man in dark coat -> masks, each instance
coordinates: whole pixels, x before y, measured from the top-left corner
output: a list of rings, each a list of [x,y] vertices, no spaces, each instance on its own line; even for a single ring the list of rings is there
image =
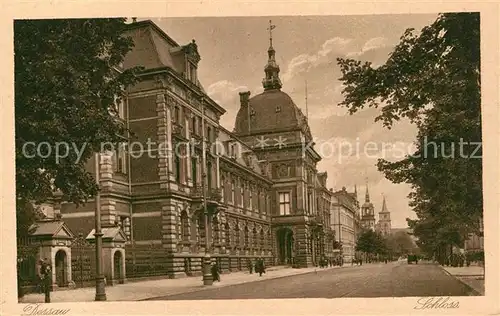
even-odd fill
[[[213,281],[216,281],[220,282],[220,277],[218,264],[216,262],[212,264],[211,271]]]
[[[50,294],[52,283],[52,272],[50,264],[46,258],[41,261],[40,266],[40,276],[42,284],[42,288],[45,295],[45,303],[50,303]]]
[[[260,273],[259,274],[259,276],[262,276],[263,273],[265,273],[265,269],[264,260],[261,258],[260,257],[257,261],[256,266],[256,272]]]
[[[248,259],[247,264],[248,270],[249,268],[249,273],[252,274],[253,272],[253,268],[254,270],[253,264],[251,260],[252,259]]]

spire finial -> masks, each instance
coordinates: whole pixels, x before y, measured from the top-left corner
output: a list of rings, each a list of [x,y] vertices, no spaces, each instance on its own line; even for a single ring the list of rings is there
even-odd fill
[[[272,48],[272,30],[277,26],[272,24],[272,20],[269,20],[269,26],[268,28],[269,32],[270,48]]]
[[[366,202],[370,202],[370,200],[368,188],[368,178],[366,178],[366,187],[365,200]]]
[[[265,90],[270,90],[281,89],[282,85],[279,75],[280,70],[278,64],[277,66],[275,55],[275,51],[272,45],[272,31],[277,25],[273,25],[271,20],[269,20],[269,28],[268,26],[269,34],[270,46],[268,50],[268,61],[265,67],[265,77],[262,82]]]

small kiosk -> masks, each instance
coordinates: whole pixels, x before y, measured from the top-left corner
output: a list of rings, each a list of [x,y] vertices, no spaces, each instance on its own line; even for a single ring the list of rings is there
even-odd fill
[[[125,255],[125,250],[126,236],[122,229],[118,227],[102,227],[102,255],[103,273],[106,279],[106,285],[124,284],[126,280]],[[91,243],[95,243],[95,228],[87,235],[86,240]]]
[[[33,244],[39,245],[38,260],[36,266],[38,272],[40,268],[40,261],[44,260],[51,266],[52,274],[52,279],[53,289],[62,288],[75,287],[75,283],[72,281],[71,248],[71,242],[74,237],[70,230],[63,221],[56,219],[40,220],[33,224],[30,229],[30,238]]]

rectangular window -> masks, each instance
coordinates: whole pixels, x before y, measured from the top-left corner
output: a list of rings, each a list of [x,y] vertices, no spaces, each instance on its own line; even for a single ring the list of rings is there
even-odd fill
[[[196,116],[193,115],[192,118],[190,126],[191,128],[191,132],[194,134],[196,134]]]
[[[242,207],[243,206],[244,192],[244,183],[240,180],[238,183],[238,206]]]
[[[196,131],[197,135],[201,135],[203,132],[202,126],[203,124],[201,116],[200,118],[197,118],[198,124],[197,128],[196,126]]]
[[[290,215],[290,193],[288,192],[282,192],[280,193],[279,194],[279,205],[280,215]]]
[[[225,199],[225,177],[223,176],[221,176],[221,183],[220,181],[221,189],[220,187],[221,191],[221,202],[225,203],[226,202]]]
[[[190,71],[191,75],[189,76],[192,78],[190,78],[192,82],[196,84],[197,82],[196,69],[194,65],[190,64]]]
[[[197,177],[198,179],[197,172],[197,159],[196,157],[192,157],[191,159],[192,175],[193,186],[196,187],[198,183],[197,182]]]
[[[234,179],[231,183],[231,202],[234,204],[232,205],[236,204],[235,201],[235,183]]]
[[[179,107],[176,106],[174,109],[174,120],[176,123],[180,123],[180,112]]]
[[[175,174],[176,182],[179,183],[181,182],[181,166],[180,155],[174,151],[173,159],[174,159]]]
[[[124,143],[119,143],[121,144],[118,144],[117,148],[113,154],[114,171],[118,173],[126,174],[127,172],[127,162],[126,158],[127,154]]]
[[[252,188],[250,185],[249,190],[249,209],[252,210],[253,210],[253,199]]]

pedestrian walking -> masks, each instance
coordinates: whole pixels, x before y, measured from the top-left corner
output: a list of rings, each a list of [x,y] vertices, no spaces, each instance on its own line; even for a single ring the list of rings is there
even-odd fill
[[[220,277],[219,268],[217,263],[213,263],[211,269],[212,278],[215,282],[216,281],[220,282]]]
[[[252,274],[253,272],[253,268],[254,270],[253,264],[251,260],[252,259],[248,259],[247,264],[248,270],[249,268],[249,273]]]
[[[45,303],[50,303],[50,293],[52,285],[52,272],[50,264],[46,258],[40,261],[40,276],[42,288],[42,290],[45,295]]]
[[[265,273],[265,267],[264,260],[262,258],[258,258],[256,264],[256,272],[258,272],[260,277],[263,273]]]

